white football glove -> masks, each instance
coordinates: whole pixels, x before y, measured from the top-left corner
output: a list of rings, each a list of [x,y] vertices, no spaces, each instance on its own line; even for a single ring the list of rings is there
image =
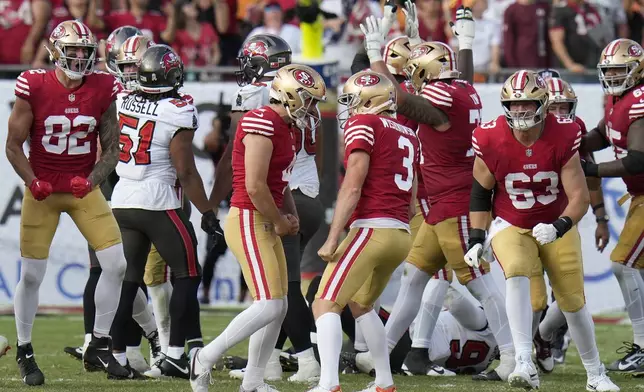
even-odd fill
[[[381,48],[382,49],[385,40],[382,34],[382,20],[372,15],[367,17],[364,23],[360,24],[360,28],[364,34],[365,38],[365,48],[370,61],[372,63],[383,60]]]
[[[381,31],[383,35],[385,42],[396,19],[397,6],[393,0],[386,0],[384,7],[384,14],[382,20]]]
[[[405,8],[401,9],[405,15],[405,34],[409,39],[411,48],[412,47],[423,42],[419,36],[419,25],[416,6],[412,1],[408,0],[405,3]]]
[[[541,245],[545,245],[554,241],[558,238],[557,235],[557,230],[554,225],[550,224],[539,223],[533,228],[532,235]]]
[[[477,243],[468,250],[464,257],[464,260],[470,267],[477,268],[479,267],[481,258],[483,254],[483,244]]]
[[[455,23],[451,22],[450,23],[453,33],[458,39],[459,50],[467,49],[471,50],[473,46],[473,42],[475,35],[475,23],[473,19],[473,15],[471,9],[462,6],[458,8],[456,15],[456,19]]]

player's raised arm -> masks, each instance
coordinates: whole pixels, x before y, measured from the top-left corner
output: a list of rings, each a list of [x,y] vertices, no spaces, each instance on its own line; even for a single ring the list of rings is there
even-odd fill
[[[472,49],[475,33],[475,29],[473,17],[471,9],[466,7],[460,6],[456,13],[456,22],[449,22],[453,32],[456,37],[457,37],[459,50],[458,55],[458,69],[461,74],[461,79],[465,80],[472,84],[474,77],[473,52]]]
[[[22,179],[28,187],[37,179],[30,164],[28,159],[24,153],[23,146],[29,136],[33,120],[33,115],[30,103],[23,98],[17,97],[8,121],[8,131],[6,145],[6,156],[16,172]]]
[[[613,161],[597,164],[590,162],[584,162],[584,172],[586,176],[595,177],[617,177],[632,176],[644,173],[644,116],[631,123],[628,131],[627,142],[627,153],[625,157]]]

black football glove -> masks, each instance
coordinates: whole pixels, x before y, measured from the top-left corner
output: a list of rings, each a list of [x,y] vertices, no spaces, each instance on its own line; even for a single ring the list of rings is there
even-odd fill
[[[216,214],[211,209],[202,215],[201,226],[202,230],[204,231],[213,238],[213,246],[219,242],[224,240],[224,233]]]

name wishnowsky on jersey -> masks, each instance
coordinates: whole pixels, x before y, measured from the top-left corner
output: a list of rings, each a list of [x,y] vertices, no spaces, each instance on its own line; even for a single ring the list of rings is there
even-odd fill
[[[157,116],[158,103],[154,101],[150,101],[144,100],[139,96],[131,94],[125,97],[121,105],[121,110],[128,111],[140,114],[152,116]]]

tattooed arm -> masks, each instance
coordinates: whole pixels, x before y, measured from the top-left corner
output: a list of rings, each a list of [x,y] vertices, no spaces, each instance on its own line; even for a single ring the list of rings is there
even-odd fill
[[[117,115],[116,104],[114,100],[110,105],[106,112],[102,115],[99,126],[99,139],[102,152],[99,160],[94,167],[88,178],[92,185],[100,185],[110,174],[115,168],[119,158],[119,137],[120,133],[117,120]]]
[[[584,156],[586,153],[590,153],[604,149],[610,146],[606,133],[606,129],[604,119],[602,119],[595,128],[591,130],[585,135],[582,138],[580,149],[580,155]]]

